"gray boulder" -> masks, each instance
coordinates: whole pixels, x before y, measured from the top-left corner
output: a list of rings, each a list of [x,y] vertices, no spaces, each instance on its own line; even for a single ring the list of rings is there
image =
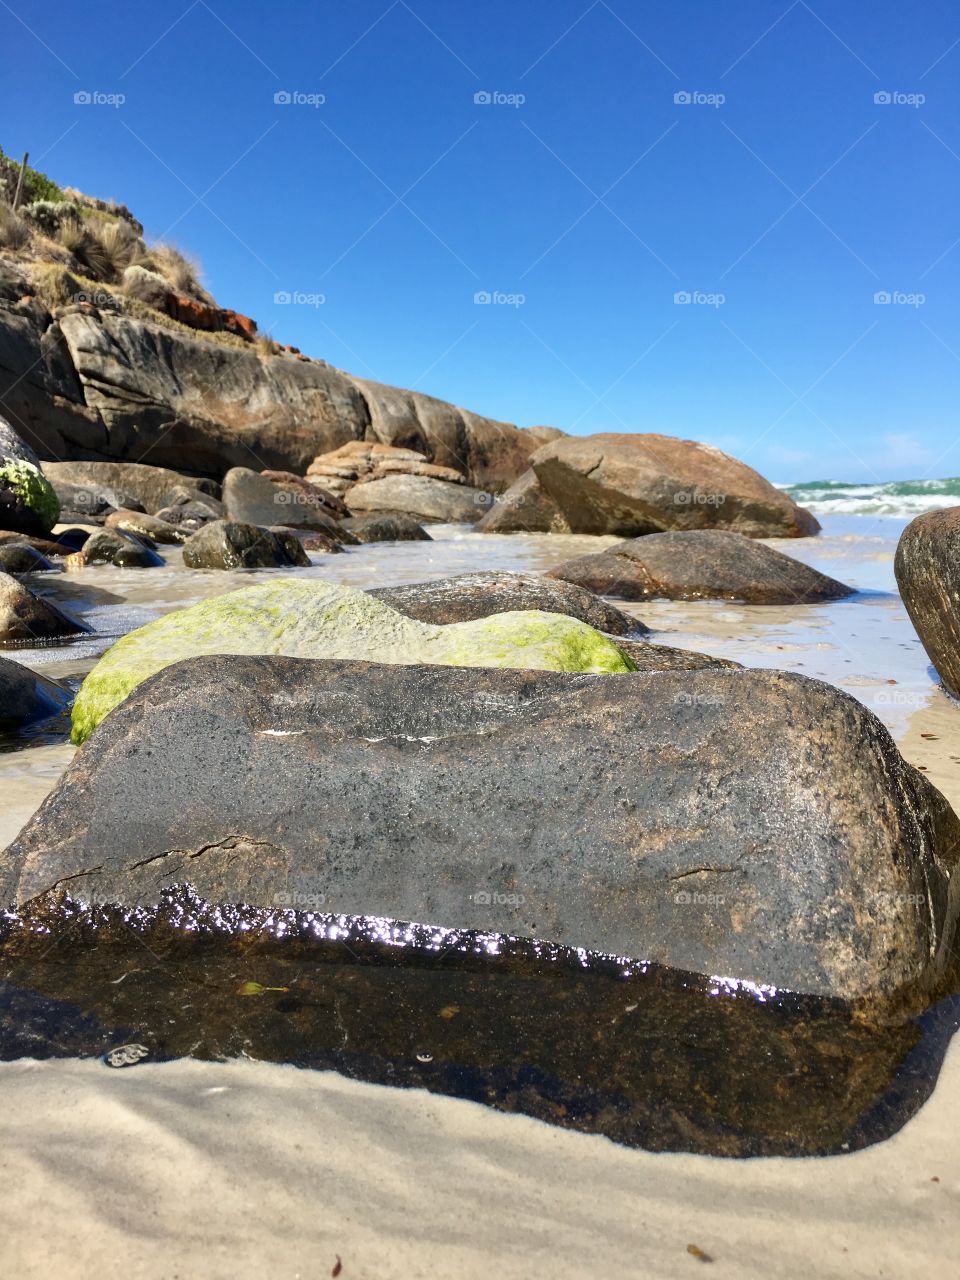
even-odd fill
[[[0,730],[9,731],[50,717],[69,707],[71,699],[69,691],[59,684],[40,675],[16,662],[0,656]]]
[[[628,616],[589,591],[575,585],[556,581],[535,573],[493,572],[477,572],[420,583],[373,589],[368,593],[409,617],[435,624],[446,624],[472,620],[510,611],[537,610],[570,616],[612,636],[645,633],[647,629],[642,622]]]
[[[61,509],[61,521],[67,519],[100,520],[114,510],[123,509],[142,511],[144,507],[133,494],[117,489],[60,481],[53,484]]]
[[[324,895],[324,910],[515,934],[844,1000],[902,993],[923,1004],[951,962],[958,910],[960,823],[938,791],[900,756],[885,727],[859,703],[832,687],[794,674],[754,670],[592,675],[220,656],[183,661],[148,679],[103,721],[42,807],[0,859],[0,901],[24,903],[68,881],[72,895],[153,906],[166,886],[188,882],[207,900],[276,908],[301,894]]]
[[[352,515],[383,512],[408,514],[419,521],[467,523],[476,523],[485,511],[489,495],[469,486],[417,475],[395,474],[353,486],[344,496],[344,500]]]
[[[223,489],[223,503],[230,519],[238,522],[265,527],[281,525],[319,531],[335,537],[340,533],[336,508],[326,500],[323,491],[306,483],[296,484],[272,481],[246,467],[234,467],[225,475]]]
[[[30,643],[86,633],[90,628],[46,600],[36,595],[22,583],[8,573],[0,572],[0,643]]]
[[[627,600],[658,598],[681,600],[715,599],[757,604],[797,604],[839,599],[854,594],[853,589],[778,551],[738,533],[715,530],[702,530],[652,534],[623,542],[600,553],[568,560],[550,570],[548,576],[577,584],[595,592]]]
[[[171,545],[179,545],[186,541],[189,534],[178,526],[173,525],[158,516],[129,510],[116,510],[106,517],[105,524],[106,529],[114,529],[156,542]]]
[[[8,574],[17,575],[29,573],[54,571],[57,567],[41,553],[27,543],[17,543],[12,542],[0,544],[0,570]]]
[[[960,697],[960,506],[924,514],[914,519],[901,534],[895,558],[895,575],[905,606],[925,650],[946,688],[956,697]]]
[[[385,513],[350,517],[341,522],[341,527],[351,533],[360,544],[390,541],[432,540],[430,534],[412,517],[397,513]]]
[[[69,557],[64,566],[71,570],[85,568],[92,565],[110,565],[121,568],[148,568],[164,566],[165,561],[140,537],[113,529],[104,529],[91,534],[80,550]]]
[[[164,467],[130,462],[90,461],[42,462],[43,472],[58,491],[64,486],[74,486],[88,493],[113,494],[124,499],[122,505],[132,510],[138,506],[152,514],[165,505],[168,493],[186,485],[212,495],[218,487],[212,481],[185,476],[178,472]]]
[[[297,536],[291,533],[279,533],[242,522],[219,520],[208,524],[188,538],[183,547],[184,566],[195,569],[213,569],[224,570],[302,566],[311,564]]]

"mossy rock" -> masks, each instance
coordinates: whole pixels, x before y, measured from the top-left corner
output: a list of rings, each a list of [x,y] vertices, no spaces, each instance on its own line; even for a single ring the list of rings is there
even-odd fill
[[[0,416],[0,528],[32,535],[44,535],[50,531],[59,518],[60,508],[59,501],[52,486],[41,471],[37,457],[4,419]]]
[[[283,578],[241,589],[167,615],[125,636],[109,649],[83,683],[73,709],[73,742],[84,742],[101,720],[146,678],[182,659],[211,655],[277,655],[308,658],[365,660],[398,665],[423,664],[617,674],[635,669],[633,662],[609,638],[574,618],[538,611],[510,612],[442,627],[410,619],[358,589],[305,579]]]

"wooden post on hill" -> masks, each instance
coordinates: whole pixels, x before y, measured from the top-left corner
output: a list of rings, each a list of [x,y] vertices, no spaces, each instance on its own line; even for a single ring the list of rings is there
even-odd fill
[[[24,176],[28,161],[28,152],[25,151],[21,165],[12,206],[13,210],[17,209],[19,204]]]

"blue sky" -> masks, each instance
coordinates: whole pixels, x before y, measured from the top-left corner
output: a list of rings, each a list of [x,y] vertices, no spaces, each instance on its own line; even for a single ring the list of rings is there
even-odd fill
[[[371,0],[259,3],[243,0],[178,0],[142,7],[92,0],[0,0],[0,47],[5,49],[0,144],[64,182],[127,203],[148,229],[194,252],[218,301],[254,316],[266,331],[355,373],[419,389],[519,425],[550,423],[569,431],[654,430],[706,440],[740,456],[777,482],[823,477],[864,480],[960,474],[960,9],[950,0],[813,0],[551,0]]]

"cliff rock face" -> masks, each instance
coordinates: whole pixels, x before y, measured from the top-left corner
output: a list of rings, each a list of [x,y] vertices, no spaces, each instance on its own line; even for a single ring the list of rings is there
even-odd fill
[[[429,396],[355,378],[322,362],[228,345],[82,303],[60,308],[56,318],[36,298],[17,263],[0,257],[0,397],[13,426],[46,459],[144,462],[219,478],[232,466],[256,466],[302,473],[314,457],[356,439],[416,449],[431,462],[456,469],[478,488],[506,489],[525,469],[530,454],[543,443],[542,429],[530,432],[476,415]]]

